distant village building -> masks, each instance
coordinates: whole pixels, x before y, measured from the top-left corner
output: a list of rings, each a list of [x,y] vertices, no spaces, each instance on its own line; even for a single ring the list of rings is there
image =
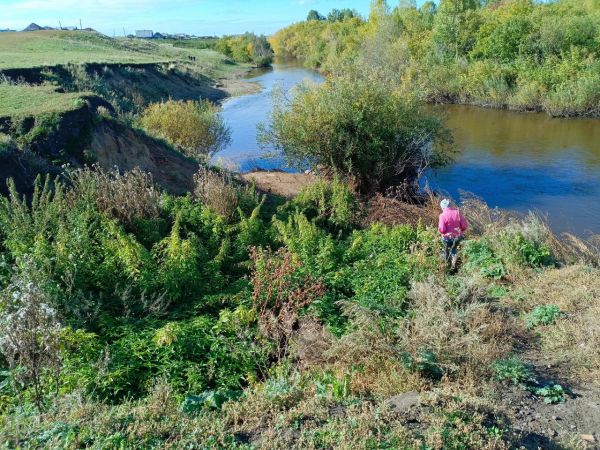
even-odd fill
[[[166,37],[161,34],[162,33],[157,32],[153,34],[153,38],[156,39],[163,39]]]
[[[136,30],[135,35],[136,38],[152,39],[154,35],[152,30]]]
[[[0,29],[0,32],[14,32],[17,30],[7,29]]]

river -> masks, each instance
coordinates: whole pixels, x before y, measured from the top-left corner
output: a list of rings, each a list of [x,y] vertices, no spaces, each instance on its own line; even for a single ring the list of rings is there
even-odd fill
[[[481,197],[491,206],[526,212],[532,210],[547,217],[555,232],[570,231],[582,236],[600,233],[600,119],[553,119],[542,113],[521,113],[457,105],[445,105],[434,108],[452,131],[457,154],[452,165],[427,173],[426,177],[431,187],[444,191],[458,199],[462,190]],[[322,76],[297,64],[274,64],[272,70],[258,71],[250,75],[248,80],[260,83],[264,89],[259,93],[230,99],[223,104],[222,115],[232,130],[232,144],[217,156],[236,163],[242,171],[277,168],[287,170],[280,158],[267,158],[256,141],[258,123],[267,122],[271,111],[273,91],[277,85],[287,92],[304,79],[319,82]]]

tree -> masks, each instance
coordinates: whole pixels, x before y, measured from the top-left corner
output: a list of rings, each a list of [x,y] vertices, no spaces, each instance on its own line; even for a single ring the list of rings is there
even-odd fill
[[[353,9],[345,8],[343,9],[333,9],[328,15],[327,20],[330,22],[342,22],[348,19],[355,18],[359,17],[359,13]]]
[[[273,59],[273,51],[271,46],[267,39],[264,35],[257,36],[252,34],[250,41],[251,41],[252,49],[251,59],[257,66],[262,67],[268,66],[272,63]]]
[[[230,142],[230,131],[218,113],[218,108],[207,100],[199,102],[191,101],[180,101],[170,100],[165,102],[151,104],[144,111],[141,118],[141,126],[150,133],[167,140],[185,154],[200,160],[210,157],[223,148]]]
[[[238,62],[247,63],[253,62],[257,67],[262,67],[270,65],[273,59],[273,49],[264,34],[259,36],[252,33],[246,33],[242,35],[232,36],[225,36],[217,41],[215,45],[215,49]]]
[[[312,87],[304,86],[288,105],[282,97],[276,100],[269,128],[262,126],[258,135],[263,145],[271,145],[285,156],[289,164],[298,167],[309,165],[352,179],[360,192],[368,194],[405,181],[414,181],[426,165],[441,163],[444,155],[443,146],[434,145],[443,143],[445,134],[438,119],[424,115],[419,108],[390,91],[385,84],[367,79],[351,79],[347,77],[331,78],[320,86]]]
[[[438,46],[448,54],[452,54],[456,58],[460,55],[468,52],[474,44],[475,40],[475,34],[473,28],[476,28],[476,16],[474,12],[479,6],[479,0],[441,0],[435,16],[434,35],[434,40]]]
[[[314,10],[310,10],[307,16],[307,21],[322,21],[326,20],[326,17],[322,16],[318,11]]]

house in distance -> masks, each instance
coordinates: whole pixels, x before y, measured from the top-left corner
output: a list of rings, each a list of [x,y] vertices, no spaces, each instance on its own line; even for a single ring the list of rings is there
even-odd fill
[[[151,30],[136,30],[135,32],[135,36],[136,38],[151,39],[154,37],[153,31]]]

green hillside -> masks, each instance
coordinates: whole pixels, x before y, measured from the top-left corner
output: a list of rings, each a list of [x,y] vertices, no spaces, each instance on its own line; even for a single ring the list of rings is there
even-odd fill
[[[217,63],[223,60],[225,56],[210,50],[176,48],[169,44],[159,44],[154,42],[122,38],[110,38],[94,32],[70,31],[39,31],[24,33],[3,33],[0,37],[0,69],[25,68],[87,63],[119,63],[126,64],[157,63],[175,61],[189,61],[188,56],[196,56],[198,63]]]
[[[13,116],[33,116],[44,114],[66,111],[77,108],[80,104],[83,94],[81,93],[58,93],[53,86],[45,85],[39,86],[0,84],[0,98],[3,100],[0,103],[0,117]]]

